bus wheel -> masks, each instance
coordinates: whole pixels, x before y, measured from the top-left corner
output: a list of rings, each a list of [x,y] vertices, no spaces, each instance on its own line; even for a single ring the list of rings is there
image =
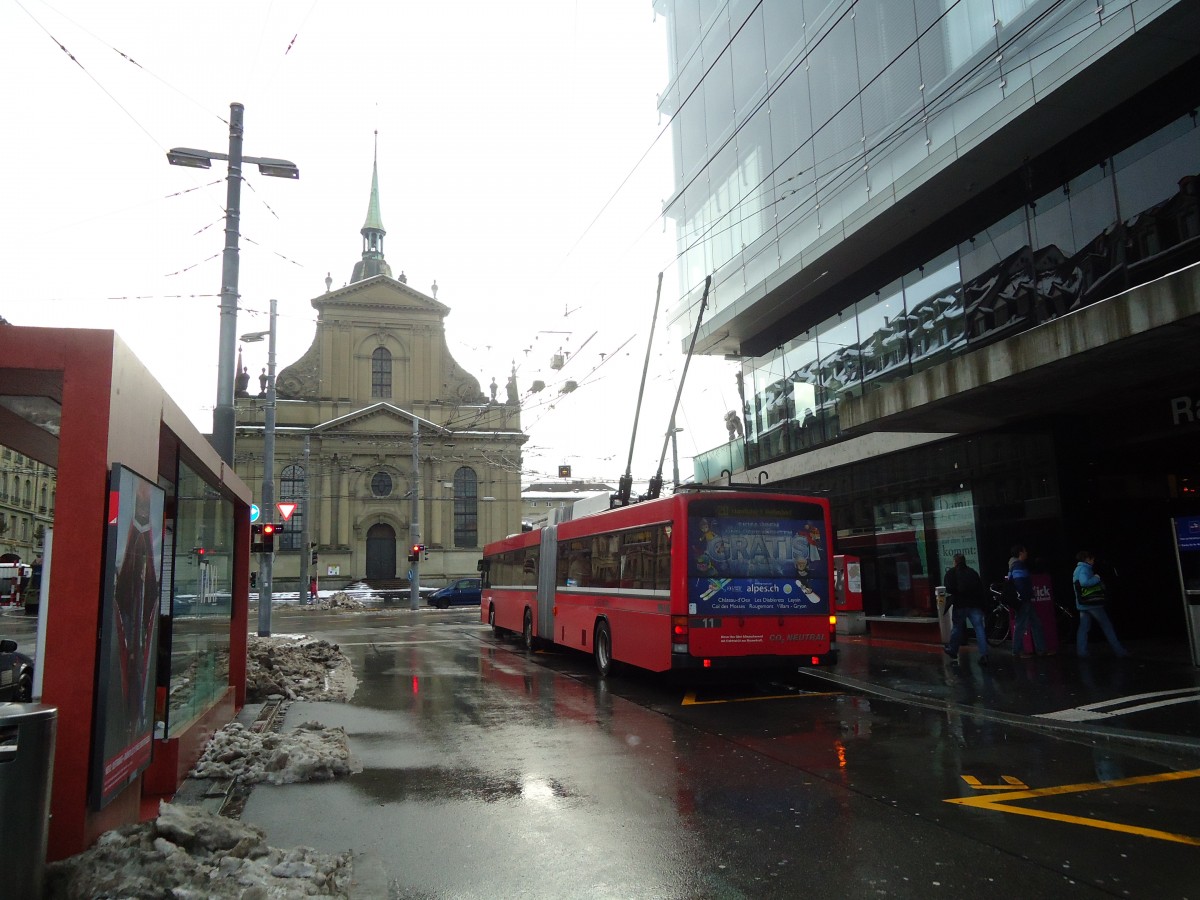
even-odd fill
[[[488,623],[492,630],[493,636],[500,639],[504,634],[505,630],[497,626],[495,620],[495,611],[494,607],[489,607]]]
[[[600,676],[607,677],[612,671],[613,665],[610,627],[607,622],[602,621],[597,624],[593,642],[595,662]]]
[[[533,652],[535,645],[535,641],[533,633],[533,623],[531,610],[526,608],[524,615],[522,638],[524,647],[526,651]]]

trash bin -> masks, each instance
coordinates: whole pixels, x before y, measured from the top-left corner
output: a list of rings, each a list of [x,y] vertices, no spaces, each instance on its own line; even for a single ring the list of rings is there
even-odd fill
[[[42,897],[49,821],[52,773],[58,709],[38,704],[0,703],[0,870],[5,896],[36,898]]]
[[[943,586],[935,587],[936,608],[939,626],[939,631],[942,643],[948,643],[952,628],[952,605],[948,605],[947,589]]]

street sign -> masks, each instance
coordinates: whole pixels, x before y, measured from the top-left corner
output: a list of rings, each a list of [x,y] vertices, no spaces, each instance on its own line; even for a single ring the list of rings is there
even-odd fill
[[[260,509],[257,504],[251,504],[250,509],[250,519],[251,523],[257,522],[260,516]]]
[[[276,504],[277,508],[283,519],[285,521],[289,520],[297,507],[297,503],[293,502],[281,502]]]

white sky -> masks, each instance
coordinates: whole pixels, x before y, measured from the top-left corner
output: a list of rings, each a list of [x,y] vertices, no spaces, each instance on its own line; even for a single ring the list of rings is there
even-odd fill
[[[279,299],[278,369],[296,360],[312,343],[316,313],[308,301],[323,292],[326,272],[340,288],[359,258],[370,184],[374,129],[378,129],[381,204],[387,262],[420,291],[438,283],[451,351],[486,391],[493,376],[502,388],[515,360],[524,408],[526,482],[555,474],[558,463],[571,464],[574,477],[615,481],[626,467],[659,270],[665,272],[663,299],[631,473],[641,482],[658,466],[686,340],[663,325],[677,296],[673,224],[660,215],[672,183],[667,121],[659,119],[655,97],[666,85],[665,22],[654,18],[650,0],[462,0],[453,4],[354,0],[210,0],[194,5],[145,0],[6,0],[0,6],[7,127],[0,148],[4,212],[0,232],[6,263],[0,314],[15,325],[114,328],[204,433],[209,431],[216,390],[225,164],[207,171],[168,166],[165,150],[178,146],[227,151],[229,102],[245,104],[244,155],[290,159],[300,167],[300,181],[264,177],[247,164],[242,194],[239,334],[266,329],[270,296]],[[732,364],[700,356],[692,361],[678,417],[680,466],[686,480],[692,456],[726,441],[723,413],[738,406]],[[266,366],[266,343],[244,345],[251,374]],[[550,369],[550,356],[561,348],[573,355],[560,373]],[[535,397],[524,393],[538,377],[549,386]],[[580,383],[572,394],[558,392],[566,377]]]

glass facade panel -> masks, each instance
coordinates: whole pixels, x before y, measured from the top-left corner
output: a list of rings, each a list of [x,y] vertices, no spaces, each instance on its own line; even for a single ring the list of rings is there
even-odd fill
[[[794,416],[791,426],[793,437],[792,443],[795,450],[815,446],[824,440],[822,424],[816,413],[819,407],[820,371],[816,340],[803,336],[788,344],[785,349],[784,360],[791,391]]]
[[[979,233],[960,248],[968,335],[970,341],[985,341],[998,338],[1019,328],[1019,321],[1029,310],[1028,298],[1033,281],[1026,209],[1022,207]]]
[[[766,62],[766,69],[769,79],[778,78],[791,63],[803,40],[803,26],[804,18],[802,6],[794,0],[763,0],[764,39]]]
[[[907,375],[908,361],[907,339],[904,325],[904,296],[901,283],[897,281],[878,292],[871,298],[859,302],[857,312],[862,343],[862,370],[865,388],[870,391]]]
[[[1196,207],[1196,179],[1200,172],[1200,130],[1193,114],[1177,121],[1114,157],[1114,168],[1121,215],[1128,233],[1129,263],[1132,267],[1169,249],[1195,235]]]
[[[957,250],[951,250],[904,277],[904,290],[908,344],[911,370],[918,371],[946,360],[953,354],[962,350],[966,340],[962,301],[962,290]]]
[[[752,112],[752,103],[761,98],[766,88],[764,77],[766,61],[762,23],[763,15],[761,7],[756,7],[750,17],[741,26],[734,37],[732,47],[733,105],[738,112],[737,119],[741,121]]]
[[[169,524],[165,552],[171,552],[172,590],[171,616],[162,618],[160,647],[169,648],[169,658],[159,658],[159,684],[166,686],[166,704],[157,717],[167,738],[178,736],[194,718],[207,710],[228,687],[229,676],[234,517],[232,504],[181,462],[174,504],[174,521]],[[203,555],[194,551],[202,547]]]
[[[820,357],[819,369],[820,387],[817,393],[818,406],[817,415],[827,440],[841,436],[836,404],[840,397],[861,394],[861,353],[855,315],[839,315],[823,323],[818,329],[817,346]]]

